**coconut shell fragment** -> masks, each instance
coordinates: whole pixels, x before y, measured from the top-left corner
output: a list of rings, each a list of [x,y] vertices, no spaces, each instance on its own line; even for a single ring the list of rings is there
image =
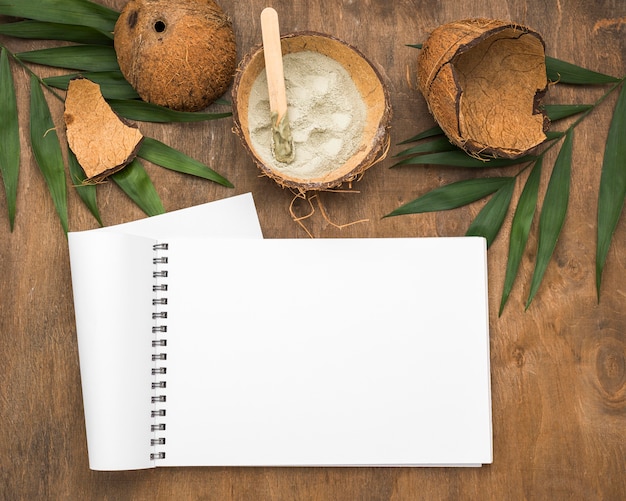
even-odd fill
[[[70,147],[84,171],[88,181],[98,181],[120,170],[134,159],[144,137],[136,126],[128,123],[119,117],[110,107],[103,98],[99,85],[85,78],[78,78],[70,81],[65,102],[64,120],[67,128],[67,140]]]
[[[232,82],[236,68],[236,43],[231,21],[218,4],[211,0],[130,0],[121,12],[114,29],[114,45],[119,65],[123,75],[144,101],[181,111],[198,111],[205,108],[224,93]]]
[[[542,37],[530,28],[506,21],[487,19],[467,19],[443,25],[434,30],[424,44],[418,58],[418,85],[432,114],[451,142],[474,156],[489,157],[517,158],[543,142],[549,122],[540,105],[548,85],[545,63],[545,47]]]

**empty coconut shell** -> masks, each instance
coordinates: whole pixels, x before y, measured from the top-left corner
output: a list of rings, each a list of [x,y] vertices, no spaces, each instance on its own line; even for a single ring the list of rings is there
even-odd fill
[[[120,68],[124,76],[143,100],[180,111],[197,111],[205,108],[226,91],[233,80],[236,64],[236,45],[231,20],[213,0],[130,0],[123,9],[116,23],[114,33],[114,44]]]
[[[67,128],[67,141],[77,160],[83,169],[88,180],[98,181],[120,170],[134,159],[143,140],[143,136],[136,126],[125,121],[116,115],[102,96],[99,85],[85,78],[78,78],[70,81],[65,102],[64,120]]]
[[[539,104],[547,89],[544,42],[539,34],[528,28],[511,22],[488,19],[468,19],[443,25],[434,30],[424,44],[418,58],[418,85],[426,100],[430,111],[451,142],[474,156],[514,158],[521,156],[544,141],[549,122]]]

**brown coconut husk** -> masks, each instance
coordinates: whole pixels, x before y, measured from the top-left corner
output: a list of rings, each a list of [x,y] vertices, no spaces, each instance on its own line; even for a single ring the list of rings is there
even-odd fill
[[[289,176],[266,164],[251,143],[248,116],[251,87],[265,67],[263,49],[260,45],[244,56],[238,68],[232,88],[234,131],[241,140],[244,147],[262,173],[283,187],[292,189],[295,193],[304,194],[308,192],[335,189],[359,179],[367,169],[385,157],[389,146],[389,130],[392,111],[388,92],[379,73],[363,54],[349,44],[329,35],[313,32],[298,32],[281,36],[282,54],[287,54],[302,51],[316,51],[338,61],[350,74],[366,105],[367,114],[360,145],[357,152],[346,162],[322,177],[312,179]]]
[[[123,9],[116,23],[114,33],[114,44],[120,68],[124,76],[143,100],[180,111],[197,111],[205,108],[226,91],[232,82],[236,68],[236,46],[232,23],[221,7],[212,0],[130,0]]]
[[[102,95],[99,85],[85,78],[78,78],[70,81],[65,102],[64,119],[68,144],[85,173],[87,181],[96,182],[122,169],[135,158],[143,140],[143,136],[136,126],[120,117],[112,110]]]
[[[548,85],[545,63],[545,47],[542,37],[530,28],[512,22],[489,19],[467,19],[443,25],[434,30],[424,44],[418,58],[418,85],[432,114],[451,142],[474,156],[516,158],[544,142],[549,122],[540,104]]]

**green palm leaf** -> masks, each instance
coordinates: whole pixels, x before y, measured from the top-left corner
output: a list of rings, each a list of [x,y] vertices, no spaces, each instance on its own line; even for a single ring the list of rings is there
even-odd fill
[[[403,158],[392,167],[404,165],[444,165],[473,168],[502,166],[535,162],[519,200],[512,222],[506,273],[500,307],[501,314],[511,292],[527,242],[536,209],[544,153],[565,139],[553,168],[539,221],[539,245],[526,308],[528,308],[536,294],[555,249],[566,215],[569,197],[573,134],[574,128],[615,90],[622,87],[613,115],[605,148],[598,200],[598,218],[596,260],[596,286],[599,299],[602,274],[614,233],[626,202],[626,77],[618,78],[581,67],[546,55],[545,59],[547,75],[552,82],[579,85],[599,85],[614,84],[602,97],[592,104],[571,105],[563,104],[545,105],[546,116],[553,122],[581,114],[566,131],[547,131],[543,150],[538,158],[530,155],[512,161],[499,159],[486,161],[469,157],[460,149],[445,150],[442,138],[437,138],[403,151],[395,156]],[[447,209],[463,202],[446,199],[449,193],[454,198],[454,190],[450,193],[437,189],[393,211],[390,215],[396,215]],[[493,217],[493,222],[487,225],[492,232],[498,228],[496,215],[500,216],[508,203],[506,189],[503,185],[470,225],[468,234],[488,234],[480,219]],[[407,144],[444,134],[440,127],[435,126],[398,144]],[[408,46],[421,49],[421,43]]]
[[[154,139],[145,137],[138,153],[138,156],[146,160],[171,170],[192,175],[213,181],[224,186],[233,188],[233,186],[228,180],[200,162]]]
[[[2,110],[2,119],[0,119],[0,170],[5,189],[11,231],[13,231],[16,211],[16,205],[21,148],[20,144],[18,114],[15,88],[6,49],[2,49],[0,53],[0,110]]]
[[[551,121],[557,121],[566,118],[591,110],[593,107],[593,105],[571,105],[555,104],[545,105],[545,110],[548,117]]]
[[[119,12],[87,0],[0,0],[0,15],[57,23],[87,26],[105,32],[113,32],[115,23],[119,16]]]
[[[613,235],[618,223],[624,205],[626,194],[626,86],[623,86],[617,101],[606,142],[601,177],[598,201],[598,216],[596,262],[596,287],[599,298],[602,274]]]
[[[619,82],[619,79],[614,77],[586,69],[576,65],[552,57],[546,56],[546,69],[549,81],[567,84],[588,85],[595,85]]]
[[[522,256],[527,244],[529,234],[536,207],[541,176],[543,158],[541,156],[535,164],[525,184],[517,204],[511,227],[510,234],[509,248],[505,278],[499,313],[500,316],[508,299],[517,275]]]
[[[24,21],[0,24],[0,34],[18,38],[44,40],[57,40],[86,44],[113,45],[112,35],[93,28],[82,26],[27,20]]]
[[[449,151],[457,151],[462,152],[462,150],[453,144],[444,136],[441,128],[436,126],[400,143],[399,145],[413,143],[425,139],[431,139],[431,140],[399,152],[394,156],[399,157],[428,153],[439,153]],[[594,106],[590,105],[571,105],[553,104],[545,106],[546,114],[551,121],[556,121],[576,115],[590,110]],[[565,133],[557,132],[549,132],[546,137],[549,140],[562,137]],[[395,165],[404,165],[410,163],[423,163],[417,160],[414,162],[402,161]],[[456,156],[460,154],[456,154],[447,161],[457,162]],[[519,159],[514,163],[520,163]],[[477,162],[475,166],[480,166]],[[471,166],[475,165],[473,161]]]
[[[435,126],[426,130],[419,134],[401,142],[400,145],[418,141],[424,139],[444,134],[443,130],[439,126]]]
[[[34,155],[47,184],[64,230],[68,232],[67,197],[64,167],[59,142],[41,85],[45,86],[61,101],[63,96],[55,93],[54,88],[67,90],[70,79],[82,76],[98,83],[105,98],[120,115],[130,119],[163,123],[208,121],[232,116],[232,112],[210,113],[188,113],[175,111],[141,101],[137,93],[121,74],[113,44],[113,30],[120,13],[90,0],[0,0],[0,16],[20,18],[25,20],[0,24],[0,35],[37,40],[59,40],[76,44],[28,51],[14,54],[0,46],[3,52],[0,62],[0,109],[2,116],[0,123],[0,167],[6,190],[11,228],[14,223],[19,163],[19,133],[15,142],[11,140],[10,129],[17,119],[17,112],[11,113],[10,99],[15,94],[10,71],[2,71],[3,64],[8,67],[8,56],[21,63],[30,63],[77,71],[77,73],[40,79],[27,65],[22,65],[31,75],[31,139]],[[110,178],[148,215],[164,213],[164,207],[147,173],[137,158],[131,164]],[[228,180],[205,165],[157,141],[147,139],[140,155],[166,168],[189,174],[232,187]],[[84,173],[73,153],[68,151],[68,169],[73,184],[81,198],[100,225],[102,225],[97,202],[97,187],[84,182]],[[14,168],[4,159],[7,155],[17,157]],[[17,144],[17,155],[7,145]],[[13,127],[13,137],[18,129]]]
[[[77,160],[75,155],[72,150],[68,147],[68,162],[70,175],[75,188],[78,194],[81,199],[101,226],[102,226],[102,221],[99,212],[97,201],[96,185],[91,183],[85,183],[86,177],[82,168]]]
[[[561,131],[548,131],[546,134],[546,142],[554,141],[560,139],[565,136],[566,133]]]
[[[486,160],[473,157],[459,149],[455,150],[426,154],[408,158],[396,163],[393,167],[404,165],[425,165],[427,164],[434,165],[475,168],[491,168],[515,165],[530,161],[534,161],[536,157],[528,155],[515,159],[497,158]]]
[[[15,57],[21,61],[67,69],[85,71],[104,71],[119,70],[119,67],[114,47],[110,46],[94,45],[73,45],[28,51],[15,54]]]
[[[496,237],[499,232],[509,208],[515,186],[515,178],[508,178],[508,181],[500,188],[495,193],[491,199],[479,213],[470,225],[466,233],[467,236],[483,236],[487,241],[488,248]]]
[[[159,196],[150,178],[144,168],[136,158],[128,165],[121,170],[110,176],[110,177],[126,194],[136,204],[149,216],[161,214],[165,212],[165,210]]]
[[[178,122],[197,122],[214,120],[231,116],[232,112],[214,113],[186,112],[178,111],[142,101],[134,100],[128,100],[110,99],[108,102],[118,115],[122,116],[130,120],[149,122],[171,123]]]
[[[68,228],[68,220],[65,172],[59,139],[46,101],[36,76],[31,75],[30,130],[31,144],[35,159],[46,182],[52,198],[63,229],[67,234]]]
[[[68,90],[69,82],[73,79],[79,77],[83,77],[88,79],[99,85],[104,98],[109,100],[118,99],[138,99],[139,97],[136,91],[127,81],[119,70],[109,71],[83,72],[44,78],[43,81],[49,86],[64,90]]]
[[[543,203],[539,223],[539,240],[534,272],[531,283],[530,291],[525,308],[529,307],[540,285],[549,262],[556,247],[557,241],[564,223],[569,199],[571,167],[573,134],[573,130],[571,128],[567,133],[564,141],[554,165]]]
[[[491,194],[495,192],[515,178],[501,177],[495,177],[493,178],[482,178],[459,181],[454,183],[437,188],[389,213],[386,217],[408,214],[413,214],[454,209],[473,202]]]
[[[395,155],[397,157],[414,155],[428,153],[434,153],[457,150],[459,148],[454,145],[445,137],[437,137],[435,138],[415,146],[402,151]]]

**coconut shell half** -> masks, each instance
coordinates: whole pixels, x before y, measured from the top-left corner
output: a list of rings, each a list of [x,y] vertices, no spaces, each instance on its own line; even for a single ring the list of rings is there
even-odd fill
[[[506,21],[487,19],[467,19],[443,25],[434,30],[424,44],[418,57],[417,74],[419,87],[435,119],[453,144],[476,156],[489,157],[517,158],[543,142],[549,122],[540,105],[548,85],[545,63],[545,47],[542,37],[530,28]]]
[[[365,171],[384,158],[388,150],[390,121],[392,114],[389,94],[381,75],[362,53],[348,43],[326,34],[306,31],[287,34],[281,37],[281,43],[283,55],[305,51],[317,52],[335,60],[347,70],[364,102],[366,110],[366,116],[358,148],[347,161],[337,165],[327,173],[318,177],[288,175],[266,162],[252,143],[249,116],[251,90],[257,77],[265,70],[264,54],[262,46],[255,47],[242,60],[235,78],[232,91],[233,104],[234,131],[239,137],[246,150],[262,173],[275,181],[279,185],[302,193],[334,189],[360,178]]]
[[[180,111],[197,111],[205,108],[224,93],[232,82],[236,66],[236,46],[232,23],[221,7],[212,0],[130,0],[123,9],[116,23],[114,33],[114,44],[119,65],[123,75],[143,100]]]

